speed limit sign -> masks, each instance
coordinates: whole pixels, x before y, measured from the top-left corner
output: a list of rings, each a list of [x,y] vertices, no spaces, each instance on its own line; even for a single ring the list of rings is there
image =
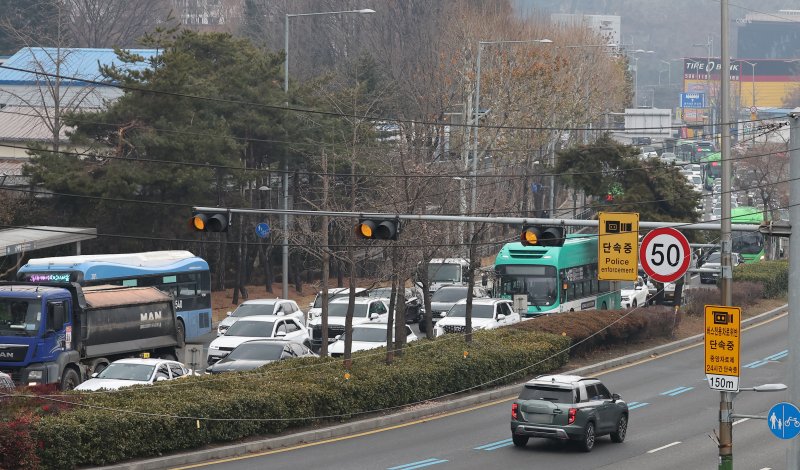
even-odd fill
[[[639,252],[642,267],[647,274],[656,281],[664,283],[672,282],[684,275],[690,266],[691,254],[689,244],[685,236],[677,230],[672,228],[659,228],[651,231],[643,238],[640,245]]]

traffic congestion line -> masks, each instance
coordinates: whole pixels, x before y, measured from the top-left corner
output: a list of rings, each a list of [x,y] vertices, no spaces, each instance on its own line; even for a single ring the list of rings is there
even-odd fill
[[[746,368],[757,368],[766,364],[772,361],[776,361],[780,359],[784,358],[788,356],[788,350],[784,350],[760,360],[754,361],[741,367]]]
[[[479,450],[490,451],[509,446],[513,444],[512,439],[508,438],[503,440],[494,442],[477,447],[474,448],[474,450]]]
[[[429,466],[448,462],[447,460],[443,460],[434,458],[424,460],[398,466],[392,467],[387,468],[387,470],[409,470],[421,468]]]
[[[639,408],[649,405],[649,403],[643,402],[629,402],[628,404],[628,408],[629,410],[633,410]]]
[[[676,396],[694,389],[694,387],[688,387],[682,386],[671,390],[663,392],[659,395],[668,396]]]

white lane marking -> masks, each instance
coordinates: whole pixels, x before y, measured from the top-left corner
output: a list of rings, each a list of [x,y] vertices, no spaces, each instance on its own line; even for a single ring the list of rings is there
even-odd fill
[[[746,421],[750,420],[750,418],[743,418],[738,420],[737,420],[732,423],[732,426],[736,426],[736,425]]]
[[[665,445],[661,447],[657,448],[648,451],[646,452],[651,454],[679,444],[682,442],[680,441],[675,441],[675,442]]]
[[[761,469],[759,470],[772,470],[772,468],[770,467],[765,467]]]

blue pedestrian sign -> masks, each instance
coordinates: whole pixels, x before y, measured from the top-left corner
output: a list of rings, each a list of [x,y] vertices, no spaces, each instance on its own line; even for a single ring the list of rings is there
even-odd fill
[[[767,423],[772,433],[777,437],[781,439],[791,439],[800,434],[800,411],[793,403],[782,402],[773,406],[769,411],[767,415]]]
[[[257,236],[262,239],[267,237],[270,231],[270,226],[266,223],[263,222],[256,225],[255,231]]]

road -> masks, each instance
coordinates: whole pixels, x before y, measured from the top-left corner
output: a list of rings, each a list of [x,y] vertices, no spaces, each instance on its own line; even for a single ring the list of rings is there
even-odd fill
[[[484,470],[489,468],[596,469],[716,469],[718,449],[711,438],[718,428],[719,392],[709,390],[704,378],[702,347],[691,347],[677,352],[598,374],[613,392],[621,394],[631,408],[630,426],[627,440],[621,444],[613,444],[608,437],[600,438],[592,453],[586,455],[570,444],[534,439],[522,450],[510,444],[509,417],[511,398],[440,417],[349,437],[272,451],[248,457],[207,463],[199,466],[229,469],[267,468],[276,469],[317,468],[340,469],[376,469],[406,470],[428,467]],[[785,315],[757,327],[752,327],[743,333],[742,356],[742,387],[784,381],[787,320]],[[750,419],[737,422],[734,427],[734,460],[736,467],[756,470],[785,468],[785,453],[789,443],[772,436],[763,420]],[[735,401],[735,412],[763,416],[772,405],[786,399],[786,392],[768,393],[742,392]]]

